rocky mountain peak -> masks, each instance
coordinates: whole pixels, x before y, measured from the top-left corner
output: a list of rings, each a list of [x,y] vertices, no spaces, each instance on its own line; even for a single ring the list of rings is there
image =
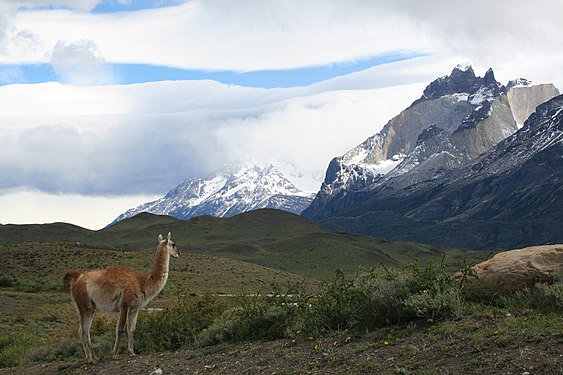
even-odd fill
[[[215,175],[205,178],[189,178],[168,192],[164,197],[129,210],[117,218],[112,224],[142,212],[168,215],[181,219],[186,219],[197,216],[206,215],[221,217],[228,217],[244,212],[261,208],[271,208],[283,210],[298,214],[309,205],[313,198],[313,194],[301,191],[296,187],[272,164],[263,167],[248,163],[238,166],[227,166]]]
[[[510,119],[511,107],[506,107],[507,95],[502,95],[493,101],[493,114],[475,127],[454,134],[447,138],[431,125],[420,134],[418,144],[397,168],[362,190],[345,189],[332,199],[325,194],[317,205],[310,206],[318,211],[308,210],[303,214],[333,230],[364,233],[390,239],[397,239],[480,249],[490,249],[522,247],[543,243],[560,243],[563,239],[560,224],[563,219],[563,158],[563,94],[535,104],[536,110],[527,119],[522,127],[496,144],[487,144],[483,152],[461,163],[458,154],[474,142],[465,142],[465,138],[480,141],[486,138],[474,136],[478,133],[485,134],[494,129],[501,130],[506,119]],[[522,86],[522,99],[527,95],[528,101],[534,101],[550,91],[536,91]]]
[[[478,77],[476,77],[471,65],[468,68],[463,70],[456,66],[452,71],[450,75],[438,78],[428,85],[423,92],[423,95],[421,99],[436,99],[442,96],[457,93],[471,93],[475,92],[474,87],[478,85]]]
[[[441,177],[472,162],[521,128],[524,120],[542,103],[560,93],[552,84],[531,85],[525,80],[519,80],[508,89],[497,81],[491,68],[481,77],[477,77],[471,66],[456,66],[449,75],[436,79],[427,86],[422,97],[387,123],[382,130],[345,154],[332,160],[327,171],[325,180],[311,206],[304,211],[302,215],[315,220],[323,220],[347,209],[354,200],[362,201],[364,195],[376,195],[379,200],[398,191],[415,191],[427,181],[441,181]],[[541,114],[545,107],[540,107],[536,115]]]
[[[458,65],[452,71],[450,75],[438,78],[429,84],[425,89],[422,96],[411,105],[411,107],[423,101],[437,99],[444,96],[464,93],[470,95],[474,95],[481,91],[491,91],[493,96],[497,96],[502,92],[507,91],[495,78],[492,68],[489,68],[483,77],[476,76],[473,68],[469,65],[466,66]]]
[[[498,84],[498,83],[495,78],[492,68],[489,68],[484,75],[482,84],[485,86],[495,85]]]

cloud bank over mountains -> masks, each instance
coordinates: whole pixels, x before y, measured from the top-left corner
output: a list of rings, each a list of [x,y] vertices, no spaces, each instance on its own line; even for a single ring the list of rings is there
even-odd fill
[[[471,63],[479,75],[492,66],[499,82],[522,77],[563,87],[563,32],[558,15],[563,14],[563,3],[541,0],[532,3],[478,0],[470,3],[408,0],[378,1],[299,1],[267,2],[257,0],[230,2],[214,0],[162,1],[163,7],[122,12],[95,12],[103,7],[136,5],[134,0],[26,0],[22,1],[0,1],[0,82],[11,83],[0,87],[0,201],[31,191],[58,197],[75,196],[109,199],[130,197],[139,196],[139,203],[163,193],[187,177],[207,175],[225,164],[248,159],[264,164],[273,162],[302,189],[317,190],[328,162],[373,134],[417,97],[428,82],[449,72],[458,63]],[[211,71],[276,73],[296,69],[346,64],[391,54],[405,59],[323,81],[286,88],[241,87],[207,80],[169,81],[120,85],[120,63]],[[30,63],[48,66],[57,82],[23,84]],[[95,214],[99,224],[79,223],[92,227],[102,225],[129,206],[120,207]],[[0,217],[0,222],[11,222],[10,215]]]
[[[159,82],[133,85],[81,87],[53,83],[0,87],[0,115],[3,125],[0,129],[0,169],[6,177],[1,183],[3,189],[24,185],[53,193],[76,193],[90,195],[158,194],[189,176],[205,175],[228,164],[248,160],[279,165],[287,174],[302,174],[302,187],[309,190],[317,189],[328,159],[357,143],[358,134],[366,135],[383,126],[386,121],[419,95],[422,85],[415,82],[409,85],[354,90],[354,75],[351,82],[346,85],[342,78],[334,85],[348,87],[344,90],[330,89],[330,81],[308,87],[270,90],[224,85],[210,81]],[[363,73],[365,79],[379,75],[375,70]]]

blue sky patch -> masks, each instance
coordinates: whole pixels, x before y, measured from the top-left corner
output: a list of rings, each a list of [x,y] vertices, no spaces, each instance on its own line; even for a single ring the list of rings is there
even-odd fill
[[[98,4],[90,13],[112,13],[126,11],[135,11],[145,9],[150,9],[166,7],[171,6],[178,5],[185,2],[187,0],[142,0],[126,1],[110,0],[106,0]]]
[[[420,57],[422,55],[413,53],[409,54],[393,53],[355,61],[348,63],[339,63],[321,66],[281,70],[270,70],[246,72],[218,71],[195,70],[140,64],[109,64],[115,76],[117,81],[110,83],[119,84],[129,84],[170,80],[212,80],[223,83],[249,87],[268,88],[282,88],[304,86],[370,68],[374,66]],[[0,65],[0,85],[15,84],[19,83],[26,84],[61,81],[50,64],[42,64],[14,65]]]

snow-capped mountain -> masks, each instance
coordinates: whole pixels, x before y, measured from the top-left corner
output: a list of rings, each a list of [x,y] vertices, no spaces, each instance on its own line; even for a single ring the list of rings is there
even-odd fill
[[[344,155],[333,160],[328,168],[325,181],[315,199],[303,215],[335,230],[364,233],[391,239],[404,239],[478,248],[528,245],[563,240],[560,230],[555,223],[561,223],[563,206],[563,138],[561,126],[563,99],[552,84],[535,85],[521,78],[505,87],[497,82],[491,69],[483,78],[476,77],[470,67],[456,67],[450,76],[440,78],[429,85],[422,96],[398,116],[389,121],[382,131]],[[520,125],[523,117],[530,118]]]
[[[149,202],[127,211],[115,219],[110,225],[141,212],[147,212],[155,214],[169,215],[181,219],[186,219],[197,216],[206,215],[221,217],[229,217],[244,212],[260,208],[274,208],[295,213],[299,213],[311,203],[314,194],[301,191],[294,186],[275,166],[269,165],[263,168],[255,165],[247,164],[238,168],[228,168],[216,175],[207,179],[196,178],[188,179],[170,191],[163,197],[155,201]]]
[[[375,189],[379,186],[386,186],[389,191],[415,184],[432,177],[436,171],[447,170],[465,165],[516,131],[521,125],[522,118],[529,116],[538,105],[560,93],[552,84],[535,85],[523,79],[513,81],[506,87],[497,82],[490,68],[483,77],[476,76],[471,66],[458,66],[447,76],[439,78],[428,85],[420,98],[386,124],[381,131],[345,154],[330,161],[322,187],[310,207],[303,212],[304,216],[316,220],[320,220],[337,212],[343,207],[340,198],[351,193]],[[397,181],[399,175],[406,175]]]
[[[342,209],[335,215],[321,220],[322,224],[333,229],[362,232],[391,239],[406,239],[421,242],[448,244],[452,246],[491,249],[521,247],[549,243],[561,243],[563,239],[561,224],[563,220],[563,94],[539,106],[520,129],[487,152],[466,165],[458,168],[438,172],[431,178],[405,188],[396,188],[391,191],[389,185],[382,185],[371,191],[365,191],[347,195]]]

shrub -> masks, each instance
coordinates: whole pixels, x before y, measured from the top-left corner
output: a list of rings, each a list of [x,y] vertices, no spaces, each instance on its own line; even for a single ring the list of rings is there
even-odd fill
[[[454,287],[447,287],[442,289],[426,291],[426,290],[419,294],[412,294],[405,300],[404,304],[407,311],[419,318],[423,318],[431,322],[440,319],[445,319],[456,318],[460,316],[462,311],[463,302],[460,290]]]
[[[80,339],[76,338],[66,339],[59,343],[56,353],[56,358],[66,359],[74,357],[81,358],[84,354],[82,345]]]
[[[204,346],[226,341],[261,340],[271,340],[289,336],[292,327],[298,313],[298,305],[285,297],[275,294],[269,297],[244,296],[240,298],[236,306],[227,310],[207,328],[200,333],[197,338],[197,346]]]
[[[414,263],[409,266],[412,270],[412,276],[408,283],[411,294],[405,299],[404,304],[408,315],[414,315],[419,318],[423,318],[428,321],[432,321],[444,319],[456,318],[460,316],[463,307],[462,284],[466,276],[464,271],[463,277],[458,280],[455,275],[445,270],[445,263],[442,261],[439,265],[435,265],[431,262],[428,262],[422,271],[419,267],[418,263]]]
[[[311,308],[305,311],[302,320],[303,329],[316,333],[328,330],[340,330],[344,329],[367,330],[394,324],[407,323],[415,319],[422,318],[431,321],[457,317],[461,312],[463,301],[460,284],[456,281],[452,274],[445,271],[443,265],[435,266],[429,262],[422,270],[416,262],[405,269],[392,271],[387,269],[376,269],[356,275],[352,278],[346,278],[342,272],[337,272],[335,279],[325,285],[317,295],[310,299]]]
[[[514,292],[509,295],[505,295],[499,296],[495,302],[498,305],[502,307],[516,309],[525,309],[527,308],[536,309],[547,312],[558,312],[563,311],[563,281],[559,281],[550,285],[548,284],[538,283],[533,287],[520,290]]]
[[[338,270],[333,279],[324,283],[316,293],[294,293],[300,289],[300,285],[289,285],[284,294],[281,287],[275,286],[273,296],[241,296],[229,306],[217,297],[209,294],[198,297],[180,297],[160,312],[143,312],[139,319],[137,334],[137,347],[142,351],[176,350],[185,347],[209,345],[226,341],[267,340],[293,336],[296,331],[309,336],[332,330],[346,330],[365,331],[396,324],[405,324],[418,319],[433,321],[458,317],[462,311],[463,301],[460,281],[451,273],[446,272],[443,264],[435,265],[429,262],[422,268],[416,262],[402,269],[392,270],[377,268],[348,277]]]
[[[353,328],[365,319],[365,315],[369,313],[369,297],[366,290],[357,286],[354,279],[347,279],[341,271],[337,271],[335,277],[332,281],[325,283],[318,294],[311,296],[303,302],[308,308],[302,311],[303,315],[301,324],[305,330],[314,333],[335,329],[338,330]]]
[[[153,352],[166,350],[171,351],[190,346],[201,331],[209,326],[226,308],[226,304],[216,296],[209,294],[199,296],[179,295],[176,301],[168,304],[163,311],[154,311],[148,312],[144,311],[140,314],[135,337],[135,345],[140,351]]]

